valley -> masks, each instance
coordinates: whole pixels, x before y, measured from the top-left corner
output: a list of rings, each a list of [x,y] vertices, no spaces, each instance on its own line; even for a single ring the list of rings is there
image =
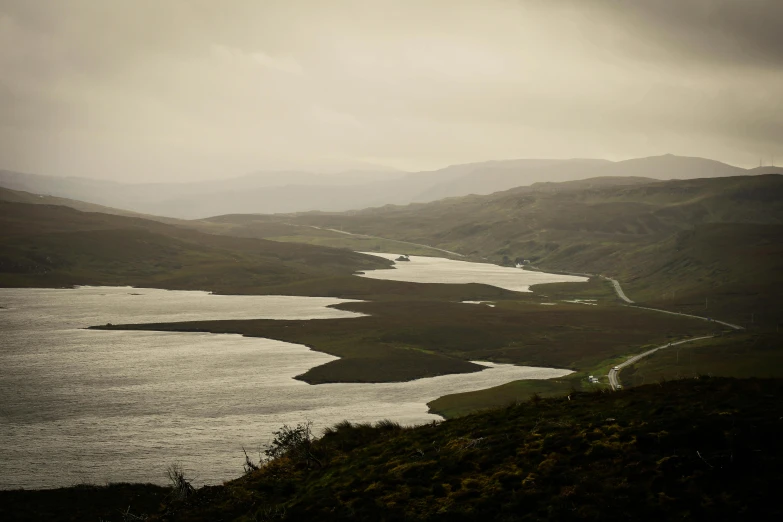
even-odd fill
[[[783,247],[783,0],[466,0],[370,1],[0,0],[0,522],[504,522],[783,521]]]
[[[471,196],[423,205],[391,207],[339,214],[229,215],[202,220],[169,222],[75,210],[60,206],[20,203],[30,200],[8,190],[2,208],[5,222],[2,281],[5,286],[67,286],[75,284],[121,284],[176,289],[200,289],[226,294],[307,295],[367,300],[354,306],[373,317],[364,327],[332,325],[314,330],[304,323],[287,330],[267,324],[126,325],[130,328],[155,328],[231,332],[300,342],[342,358],[302,377],[309,382],[401,380],[471,370],[469,340],[473,335],[489,344],[480,356],[492,361],[526,364],[534,361],[578,371],[567,386],[582,389],[587,373],[604,373],[621,354],[642,351],[660,341],[726,330],[735,323],[749,329],[742,334],[765,346],[778,344],[780,279],[762,280],[766,276],[780,274],[781,240],[780,176],[765,176],[660,182],[649,179],[615,178],[533,185],[485,196]],[[367,252],[392,251],[502,264],[526,263],[525,270],[594,274],[589,284],[559,283],[540,286],[530,295],[488,285],[358,278],[353,273],[389,268],[396,253],[387,259],[350,252],[360,248]],[[523,400],[544,384],[523,385],[519,395],[508,395],[508,389],[486,392],[484,405],[472,396],[461,397],[469,406],[449,409],[462,412],[497,405],[503,400]],[[585,330],[608,342],[597,355],[584,348],[582,358],[560,358],[553,350],[575,342]],[[638,335],[630,339],[612,326],[628,317]],[[694,318],[666,315],[643,307],[716,319],[712,324]],[[505,323],[518,325],[507,332],[495,331],[497,341],[483,333]],[[494,307],[464,307],[460,301],[492,302]],[[577,218],[564,222],[557,215],[562,207]],[[585,307],[578,300],[599,298],[598,307]],[[614,295],[613,277],[624,293]],[[401,330],[410,332],[404,341],[396,338]],[[574,333],[572,339],[558,331],[558,327]]]
[[[684,394],[713,385],[699,378],[783,378],[779,331],[783,221],[779,175],[682,181],[627,180],[626,177],[528,186],[484,196],[453,198],[426,204],[391,206],[346,213],[238,214],[189,221],[132,213],[61,198],[37,197],[11,190],[0,193],[0,287],[68,289],[82,285],[127,286],[129,295],[164,290],[200,290],[227,297],[298,296],[348,300],[330,305],[331,318],[263,317],[154,319],[120,314],[85,324],[96,335],[200,336],[188,350],[228,349],[226,341],[301,348],[312,354],[312,363],[288,374],[273,371],[257,391],[278,393],[272,382],[313,390],[313,404],[270,416],[268,425],[250,430],[259,437],[306,411],[319,417],[319,430],[346,417],[357,424],[343,430],[386,429],[368,427],[380,415],[404,424],[422,424],[426,419],[454,419],[443,425],[465,434],[478,415],[524,409],[543,401],[589,400],[589,409],[600,405],[606,391],[638,389],[653,401],[663,401],[648,385],[676,379]],[[227,455],[229,440],[221,446],[205,440],[202,452],[212,456],[203,463],[226,480],[242,453]],[[216,507],[226,487],[244,491],[249,483],[235,480],[231,486],[206,486],[199,494],[216,510],[234,509],[231,502]],[[403,405],[403,389],[423,391],[415,392],[417,415],[400,413],[382,397],[397,397]],[[249,400],[244,387],[223,386],[228,400]],[[92,494],[124,498],[125,489],[95,490]],[[425,432],[392,429],[388,437],[408,437]],[[715,384],[751,394],[752,384]],[[296,480],[319,480],[294,464]],[[376,397],[371,410],[348,399]],[[333,405],[326,411],[320,390],[331,390]],[[242,421],[229,431],[249,439]],[[263,483],[277,464],[268,464],[258,476]],[[300,498],[273,497],[293,507]],[[342,410],[335,405],[343,387],[346,401]],[[187,521],[192,514],[184,504],[178,516]],[[139,494],[159,495],[153,486]],[[217,484],[204,476],[198,484]]]

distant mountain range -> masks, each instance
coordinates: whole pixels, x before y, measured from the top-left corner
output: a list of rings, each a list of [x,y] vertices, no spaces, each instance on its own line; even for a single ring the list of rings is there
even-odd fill
[[[474,194],[484,195],[534,183],[574,181],[589,178],[651,178],[655,180],[707,178],[783,172],[783,168],[771,167],[744,169],[708,159],[667,155],[616,162],[590,159],[553,160],[545,159],[530,159],[493,161],[450,166],[439,170],[408,173],[384,170],[360,170],[337,173],[322,173],[299,171],[266,171],[229,179],[188,183],[156,183],[134,184],[75,177],[60,177],[0,170],[0,187],[81,201],[143,213],[189,219],[232,213],[287,213],[317,210],[324,211],[343,211],[392,204],[406,204]]]

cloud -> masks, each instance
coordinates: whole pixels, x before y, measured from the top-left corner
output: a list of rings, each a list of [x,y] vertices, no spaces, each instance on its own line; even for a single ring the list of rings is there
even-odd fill
[[[250,54],[250,55],[259,65],[290,74],[302,74],[302,68],[296,61],[289,57],[272,57],[260,51],[257,51]]]
[[[716,66],[757,67],[780,68],[783,64],[783,35],[780,30],[780,22],[783,18],[783,3],[776,0],[666,0],[644,1],[601,0],[531,0],[563,17],[574,17],[591,25],[603,25],[604,30],[594,35],[597,41],[608,47],[615,47],[616,52],[632,55],[639,59],[687,61]]]
[[[0,0],[0,155],[2,167],[57,174],[146,179],[230,176],[280,162],[312,163],[322,157],[369,158],[408,168],[430,168],[458,162],[530,156],[618,158],[669,152],[713,157],[738,164],[753,162],[783,144],[783,40],[776,24],[783,18],[783,2],[775,0],[665,0],[631,2],[616,0],[359,0],[264,2],[253,0],[138,0],[134,1],[66,0],[45,3],[22,0]]]
[[[262,51],[245,51],[241,49],[219,44],[212,45],[213,54],[217,57],[224,60],[238,62],[244,62],[248,63],[272,70],[289,74],[295,74],[299,75],[303,74],[303,70],[300,64],[295,60],[289,56],[272,56]]]

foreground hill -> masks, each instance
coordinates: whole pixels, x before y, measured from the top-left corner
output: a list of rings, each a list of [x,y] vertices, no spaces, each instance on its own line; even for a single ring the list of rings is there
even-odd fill
[[[264,293],[263,288],[283,284],[337,277],[348,277],[357,270],[390,266],[388,262],[378,258],[330,248],[209,234],[145,219],[76,210],[65,206],[0,202],[0,287],[56,287],[88,284],[97,285],[128,285],[175,289],[197,289],[228,293]]]
[[[0,492],[0,514],[6,520],[132,520],[146,519],[172,521],[320,520],[430,520],[434,521],[503,520],[508,521],[579,520],[777,520],[783,513],[775,493],[783,486],[783,450],[778,442],[783,435],[783,380],[743,380],[702,378],[652,384],[617,393],[572,393],[568,398],[534,399],[492,411],[406,430],[386,421],[373,426],[341,423],[316,441],[308,440],[306,430],[284,428],[269,449],[274,459],[234,481],[189,492],[186,487],[170,490],[159,511],[152,508],[164,496],[157,486],[72,488],[50,492]]]
[[[776,441],[783,434],[780,380],[735,381],[706,379],[652,385],[620,393],[575,394],[568,398],[536,400],[499,410],[411,430],[398,430],[386,424],[374,429],[339,426],[310,449],[322,466],[310,465],[293,451],[233,484],[201,490],[191,501],[171,508],[168,520],[233,520],[267,510],[285,514],[285,519],[338,520],[347,517],[366,520],[569,520],[775,519],[783,510],[772,498],[783,482],[783,473],[779,469],[783,455]]]
[[[636,177],[636,183],[660,179],[691,179],[695,178],[737,176],[763,173],[755,169],[748,170],[707,159],[667,155],[615,162],[590,159],[529,159],[494,161],[449,166],[439,170],[408,173],[366,170],[332,174],[295,171],[278,171],[262,172],[229,179],[187,183],[128,184],[83,178],[65,178],[0,170],[0,187],[78,200],[148,214],[191,219],[231,213],[283,213],[315,210],[328,211],[342,211],[383,205],[433,201],[444,198],[474,194],[486,194],[541,182],[564,182],[596,177],[623,178]],[[780,168],[768,167],[762,172],[783,173]]]

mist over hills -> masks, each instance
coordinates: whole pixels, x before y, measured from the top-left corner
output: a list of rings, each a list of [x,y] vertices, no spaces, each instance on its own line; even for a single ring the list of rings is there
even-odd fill
[[[285,213],[317,210],[331,212],[344,211],[384,205],[434,201],[445,198],[477,194],[482,195],[543,182],[561,182],[600,177],[610,178],[632,177],[662,180],[722,177],[766,173],[783,173],[783,169],[775,167],[744,169],[708,159],[667,155],[615,162],[592,159],[571,159],[567,160],[531,159],[492,161],[450,166],[439,170],[406,173],[382,169],[335,172],[314,172],[298,170],[266,171],[228,179],[188,183],[122,183],[86,178],[67,178],[0,170],[0,187],[81,201],[143,213],[190,219],[233,213]]]
[[[35,205],[50,205],[67,207],[84,212],[108,214],[112,215],[150,219],[155,221],[174,224],[186,223],[188,222],[183,220],[158,216],[153,216],[137,212],[82,201],[74,199],[52,196],[47,196],[24,191],[16,190],[0,187],[0,202],[32,204]]]
[[[319,187],[331,188],[339,192],[340,188],[381,182],[397,178],[402,175],[391,171],[349,171],[338,173],[291,171],[274,171],[254,173],[229,179],[184,183],[126,183],[77,177],[60,177],[0,170],[0,186],[9,189],[71,199],[148,214],[163,214],[174,217],[191,218],[208,216],[200,208],[213,208],[225,211],[234,208],[268,208],[275,212],[279,201],[297,197],[297,191],[302,191],[301,196],[305,198],[300,204],[311,209],[311,203],[307,200],[308,192],[300,187],[311,187],[310,194],[317,196]],[[260,196],[258,203],[252,203]]]

